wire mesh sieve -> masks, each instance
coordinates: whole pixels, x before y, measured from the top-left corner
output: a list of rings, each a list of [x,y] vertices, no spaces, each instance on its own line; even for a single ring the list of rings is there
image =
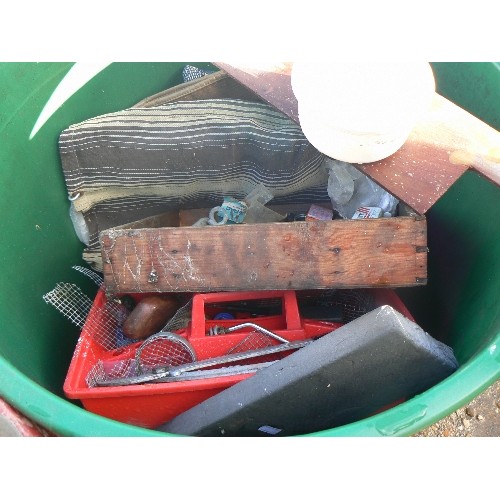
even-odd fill
[[[50,291],[42,296],[43,300],[48,304],[53,306],[70,321],[81,329],[84,325],[93,303],[92,299],[87,296],[77,285],[70,283],[64,283],[60,282]],[[99,274],[85,267],[75,265],[71,268],[89,277],[99,287],[103,286],[103,279]]]
[[[170,324],[179,329],[184,327],[190,319],[191,309],[191,300],[178,310],[161,331],[149,337],[141,343],[123,336],[123,325],[130,312],[122,303],[120,299],[104,300],[100,305],[94,305],[93,314],[89,315],[85,324],[85,334],[107,352],[119,349],[120,360],[106,359],[106,354],[98,360],[89,372],[86,381],[89,387],[95,387],[99,381],[116,379],[134,376],[152,371],[156,366],[174,366],[196,361],[196,354],[189,342],[176,333],[164,331]]]
[[[135,357],[137,374],[151,372],[156,366],[175,366],[196,361],[196,354],[190,343],[181,336],[171,332],[164,332],[162,331],[146,339],[137,350]]]
[[[227,354],[234,354],[266,347],[277,344],[273,339],[259,331],[252,332],[241,341],[237,344],[227,351]]]
[[[90,369],[85,380],[89,388],[97,387],[102,380],[111,380],[134,376],[137,372],[135,359],[131,358],[127,359],[115,361],[99,359]]]
[[[124,305],[117,301],[107,300],[99,306],[95,306],[93,314],[89,315],[85,324],[85,328],[87,335],[103,348],[108,351],[132,344],[134,340],[128,339],[123,333],[123,325],[130,312]]]
[[[162,329],[163,332],[170,332],[186,328],[188,324],[191,319],[192,307],[192,299],[190,299],[185,305],[179,308],[171,319],[167,323]]]
[[[103,279],[99,274],[92,270],[84,267],[75,265],[76,266],[72,266],[72,268],[85,275],[93,281],[99,287],[103,285]]]
[[[43,300],[48,304],[52,305],[69,320],[82,329],[92,305],[92,300],[86,295],[82,291],[79,287],[74,284],[68,283],[57,283],[54,289],[43,295]]]

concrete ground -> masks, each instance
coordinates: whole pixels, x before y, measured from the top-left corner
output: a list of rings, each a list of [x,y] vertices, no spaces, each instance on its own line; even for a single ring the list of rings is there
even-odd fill
[[[500,437],[500,379],[480,394],[468,404],[454,412],[447,417],[439,421],[415,435],[415,437]]]

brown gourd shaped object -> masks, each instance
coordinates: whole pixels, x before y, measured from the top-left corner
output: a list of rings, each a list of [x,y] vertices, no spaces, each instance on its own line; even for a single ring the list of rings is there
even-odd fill
[[[125,321],[123,325],[123,332],[126,337],[135,340],[142,340],[160,331],[173,316],[179,308],[179,301],[175,297],[167,295],[153,295],[144,298],[137,304]]]

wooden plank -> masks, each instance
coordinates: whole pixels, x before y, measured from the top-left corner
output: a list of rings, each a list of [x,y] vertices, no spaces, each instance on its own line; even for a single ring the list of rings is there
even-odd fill
[[[160,214],[114,227],[113,229],[135,229],[182,226],[191,226],[202,217],[206,217],[212,207],[197,209],[190,209],[175,211],[170,211]],[[95,270],[99,272],[103,272],[101,248],[86,248],[83,252],[83,259]],[[286,214],[290,212],[299,213],[306,213],[311,204],[281,204],[279,205],[269,205],[270,208],[280,213]],[[331,208],[331,204],[325,203],[317,204],[326,208]]]
[[[418,213],[425,214],[435,203],[468,168],[472,168],[493,183],[500,186],[500,136],[499,132],[442,96],[435,94],[431,108],[424,118],[417,124],[403,147],[393,155],[385,159],[368,164],[353,164],[396,197],[410,206]],[[290,79],[292,63],[277,63],[261,68],[219,62],[215,64],[295,121],[300,124],[297,107],[297,101],[293,93]]]
[[[90,265],[92,269],[101,273],[103,272],[102,261],[102,257],[100,248],[85,248],[82,253],[82,257],[85,262]]]
[[[246,290],[305,289],[408,286],[425,284],[427,276],[427,243],[425,218],[419,216],[361,220],[343,220],[199,227],[151,228],[128,230],[108,230],[100,233],[104,279],[108,293],[155,292],[196,292]]]
[[[495,184],[500,185],[500,157],[495,150],[495,143],[500,148],[500,134],[480,120],[436,93],[430,110],[422,120],[417,123],[406,142],[396,153],[385,159],[377,162],[355,166],[391,192],[396,197],[403,200],[419,213],[425,213],[470,166],[472,168]]]
[[[115,226],[114,229],[128,229],[145,228],[168,227],[179,225],[179,211],[168,211],[163,213],[127,223],[119,226]],[[99,272],[102,272],[102,257],[100,248],[85,248],[82,257],[93,269]]]
[[[293,63],[289,62],[280,62],[267,64],[260,67],[248,65],[244,65],[221,62],[214,62],[215,65],[237,80],[255,93],[264,100],[288,116],[297,123],[299,123],[298,108],[298,104],[292,89],[291,82],[291,72]]]

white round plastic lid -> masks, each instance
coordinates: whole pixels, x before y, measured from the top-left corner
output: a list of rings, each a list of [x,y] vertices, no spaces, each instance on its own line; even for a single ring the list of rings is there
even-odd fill
[[[300,102],[298,108],[302,131],[311,144],[319,151],[334,159],[350,163],[369,163],[383,159],[393,154],[404,144],[410,131],[409,127],[399,133],[387,134],[359,133],[347,132],[341,129],[330,126],[324,122],[316,113],[304,110]]]
[[[435,82],[431,67],[427,62],[409,63],[377,63],[371,62],[333,63],[317,62],[313,63],[295,62],[292,68],[291,77],[292,89],[303,110],[308,110],[322,116],[322,121],[336,128],[357,133],[397,133],[401,127],[406,128],[415,122],[421,114],[428,108],[435,90]]]

